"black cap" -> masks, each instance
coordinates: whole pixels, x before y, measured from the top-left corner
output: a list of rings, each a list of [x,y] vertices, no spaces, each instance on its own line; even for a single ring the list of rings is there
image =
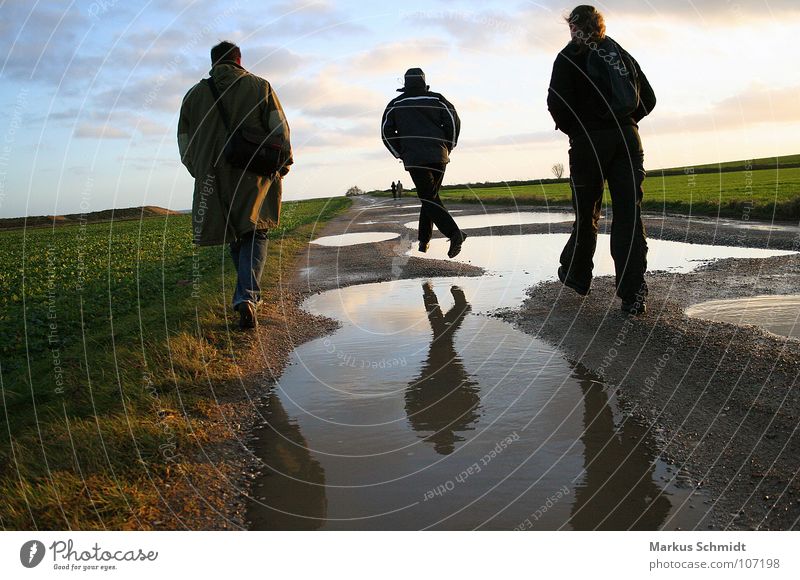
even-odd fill
[[[404,75],[404,87],[396,90],[402,92],[410,90],[428,90],[429,86],[426,83],[425,74],[421,68],[409,68]]]

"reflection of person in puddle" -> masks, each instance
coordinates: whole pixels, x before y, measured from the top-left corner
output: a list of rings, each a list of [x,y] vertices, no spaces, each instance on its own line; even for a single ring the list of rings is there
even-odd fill
[[[462,289],[456,286],[450,287],[455,304],[447,313],[443,314],[431,284],[427,281],[423,286],[423,299],[433,334],[427,359],[420,374],[407,388],[405,398],[407,415],[415,431],[433,431],[433,435],[425,436],[426,441],[432,442],[437,453],[445,455],[454,452],[455,442],[464,440],[456,434],[469,428],[478,419],[479,396],[476,382],[470,380],[461,360],[454,349],[453,338],[467,313],[471,310]]]
[[[580,382],[584,398],[584,429],[581,439],[584,446],[584,481],[577,486],[570,522],[575,530],[657,530],[662,526],[671,508],[671,503],[654,481],[653,476],[655,457],[651,450],[645,428],[631,420],[625,420],[620,428],[615,428],[614,419],[603,384],[593,379],[583,367],[576,365],[574,377]]]
[[[289,418],[276,392],[268,397],[266,408],[267,434],[257,447],[257,451],[264,464],[258,483],[261,487],[256,488],[263,499],[251,503],[248,515],[253,530],[315,530],[321,527],[327,516],[327,499],[325,491],[325,472],[321,465],[310,454],[307,443],[296,422]]]

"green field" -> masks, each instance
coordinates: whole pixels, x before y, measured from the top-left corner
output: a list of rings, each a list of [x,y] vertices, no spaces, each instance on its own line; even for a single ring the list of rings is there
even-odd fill
[[[790,168],[790,167],[800,165],[800,154],[775,157],[761,158],[724,162],[720,163],[704,164],[693,166],[693,170],[710,170],[741,169],[739,170],[751,169],[755,167]],[[668,168],[659,171],[670,172],[683,172],[685,168]],[[659,173],[657,171],[652,173]]]
[[[191,423],[217,396],[210,389],[234,377],[234,369],[227,353],[236,335],[227,331],[226,322],[236,325],[228,308],[235,278],[226,246],[193,248],[189,214],[127,221],[0,232],[4,252],[0,256],[0,391],[4,425],[0,439],[0,529],[138,527],[136,520],[159,503],[159,485],[168,480],[183,447],[203,432]],[[314,223],[325,221],[350,205],[350,200],[336,198],[283,204],[281,227],[272,231],[263,285],[274,288],[293,265],[292,257],[307,241]]]
[[[785,169],[766,169],[747,171],[725,171],[713,173],[686,173],[662,176],[659,172],[654,172],[645,180],[643,206],[645,210],[652,212],[665,212],[695,215],[794,221],[800,220],[800,168],[794,167]],[[565,182],[543,182],[536,184],[504,186],[443,188],[440,192],[441,199],[459,202],[515,205],[571,205],[569,184]],[[793,158],[799,156],[781,158],[781,163],[788,163]],[[730,167],[735,167],[738,162],[732,162]],[[606,203],[609,198],[606,190]],[[384,191],[378,195],[387,195]]]

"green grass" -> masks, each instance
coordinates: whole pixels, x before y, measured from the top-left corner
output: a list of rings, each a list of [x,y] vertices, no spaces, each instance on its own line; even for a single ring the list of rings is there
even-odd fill
[[[663,176],[655,174],[645,179],[643,207],[648,211],[681,213],[695,215],[757,218],[761,219],[800,220],[800,168],[776,169],[695,174],[687,174]],[[515,205],[570,205],[570,191],[568,183],[543,183],[536,185],[521,185],[506,187],[499,187],[444,189],[440,191],[441,199],[459,202]]]
[[[743,170],[759,167],[784,167],[786,168],[800,164],[800,154],[775,157],[759,158],[747,160],[742,160],[718,163],[704,164],[693,166],[694,170],[742,169]],[[667,172],[684,172],[684,167],[682,167],[659,170]]]
[[[138,527],[136,519],[159,502],[158,486],[176,466],[171,458],[203,432],[193,421],[216,398],[213,387],[234,377],[236,372],[225,351],[230,340],[224,322],[235,278],[226,246],[194,248],[191,242],[191,217],[185,215],[132,221],[0,232],[3,250],[0,259],[0,399],[3,426],[0,430],[0,529]],[[281,227],[272,231],[267,264],[262,285],[273,288],[294,264],[290,258],[304,245],[315,222],[323,222],[351,205],[350,199],[332,199],[284,203]]]

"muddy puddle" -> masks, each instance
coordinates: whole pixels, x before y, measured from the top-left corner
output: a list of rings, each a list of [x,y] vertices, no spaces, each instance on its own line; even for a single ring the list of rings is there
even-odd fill
[[[339,247],[350,246],[359,244],[376,243],[393,239],[398,238],[400,234],[389,232],[360,232],[358,233],[349,233],[337,235],[320,237],[310,242],[317,245],[331,247]]]
[[[456,220],[459,228],[463,230],[532,224],[544,224],[568,222],[572,222],[574,218],[573,214],[568,212],[521,212],[514,212],[494,213],[460,216]],[[403,224],[409,228],[417,229],[417,220]]]
[[[800,339],[800,295],[793,295],[785,296],[759,296],[736,299],[711,301],[695,305],[686,310],[686,315],[719,322],[725,322],[736,324],[756,325],[774,334],[793,338]]]
[[[659,434],[621,413],[614,389],[546,343],[488,314],[497,308],[518,306],[530,285],[555,277],[555,260],[567,238],[563,235],[471,237],[459,258],[488,268],[489,274],[475,278],[412,279],[348,287],[312,296],[304,306],[310,312],[338,319],[343,325],[334,334],[299,346],[271,395],[265,400],[254,450],[263,463],[248,513],[252,529],[532,529],[536,530],[647,529],[691,529],[699,526],[707,507],[706,498],[693,489],[688,478],[660,459]],[[650,268],[686,272],[717,257],[764,257],[782,252],[703,246],[650,240]],[[600,236],[596,273],[612,274],[611,260],[603,257],[609,238]],[[428,257],[443,257],[447,241],[435,239]]]
[[[478,279],[407,280],[351,287],[314,296],[305,305],[312,312],[337,317],[344,325],[337,333],[299,347],[264,410],[265,424],[255,449],[264,462],[264,475],[257,481],[249,518],[254,529],[630,529],[692,528],[703,515],[703,501],[658,459],[658,441],[645,426],[621,417],[611,389],[548,345],[518,331],[501,320],[483,315],[496,305],[495,291]]]

